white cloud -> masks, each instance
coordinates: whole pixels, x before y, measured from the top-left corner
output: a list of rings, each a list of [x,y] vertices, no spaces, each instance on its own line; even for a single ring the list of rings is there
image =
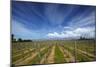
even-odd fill
[[[95,38],[95,28],[93,27],[88,27],[84,28],[78,28],[71,30],[70,31],[66,29],[66,30],[62,31],[59,33],[57,32],[49,33],[46,35],[50,38],[62,38],[73,39],[77,39],[81,37],[79,36],[82,36],[88,38]]]
[[[93,27],[88,27],[84,28],[78,28],[73,31],[76,33],[86,33],[95,31],[95,28]]]
[[[56,37],[60,35],[56,32],[52,32],[54,33],[48,33],[48,36]]]

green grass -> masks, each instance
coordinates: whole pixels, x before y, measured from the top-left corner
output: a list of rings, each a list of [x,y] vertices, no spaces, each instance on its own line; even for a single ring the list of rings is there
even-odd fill
[[[65,61],[63,54],[58,47],[57,45],[55,48],[55,63],[64,63]]]

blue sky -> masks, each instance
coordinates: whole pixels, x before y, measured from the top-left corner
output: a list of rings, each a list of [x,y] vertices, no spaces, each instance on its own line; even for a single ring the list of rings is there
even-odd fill
[[[95,26],[96,22],[95,19],[96,7],[94,6],[89,6],[83,5],[85,6],[75,5],[55,4],[43,3],[29,2],[25,2],[13,1],[12,4],[12,34],[14,34],[16,38],[31,39],[43,39],[60,38],[73,39],[77,39],[81,36],[88,38],[95,38]]]

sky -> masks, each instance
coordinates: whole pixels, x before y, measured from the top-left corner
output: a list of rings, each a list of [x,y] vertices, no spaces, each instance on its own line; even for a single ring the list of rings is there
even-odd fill
[[[34,39],[32,40],[37,39],[35,40],[42,39],[79,39],[81,36],[87,38],[95,38],[95,28],[96,22],[95,20],[96,8],[95,6],[79,5],[63,4],[57,4],[43,3],[31,2],[27,2],[13,1],[12,4],[12,23],[11,21],[12,29],[12,34],[14,34],[16,38],[29,39]]]

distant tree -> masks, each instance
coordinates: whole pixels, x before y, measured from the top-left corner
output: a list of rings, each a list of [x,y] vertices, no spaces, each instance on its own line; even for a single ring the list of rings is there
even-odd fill
[[[87,38],[80,36],[80,40],[86,40]]]
[[[22,40],[25,42],[32,42],[32,40]]]
[[[20,38],[17,40],[20,42],[24,41]]]
[[[12,34],[11,37],[12,40],[14,40],[14,34]]]
[[[14,38],[14,34],[11,35],[11,39],[14,43],[16,40],[16,38]]]
[[[95,40],[95,38],[89,38],[83,37],[81,36],[79,40]]]

